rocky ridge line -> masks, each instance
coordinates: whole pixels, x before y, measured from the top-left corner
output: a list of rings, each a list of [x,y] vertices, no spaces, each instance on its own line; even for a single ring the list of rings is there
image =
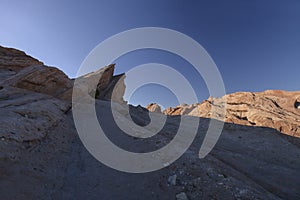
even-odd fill
[[[239,92],[226,95],[220,98],[215,98],[211,97],[203,102],[190,105],[184,104],[173,108],[171,107],[161,112],[167,115],[189,115],[198,117],[211,118],[215,116],[221,115],[222,109],[226,108],[225,118],[225,122],[242,125],[253,126],[259,126],[273,128],[285,134],[297,137],[300,137],[300,91],[291,92],[279,90],[269,90],[262,92]],[[150,111],[156,110],[160,109],[157,104],[151,104],[146,107]],[[212,114],[212,108],[217,112]],[[224,102],[226,103],[224,105],[220,104]]]

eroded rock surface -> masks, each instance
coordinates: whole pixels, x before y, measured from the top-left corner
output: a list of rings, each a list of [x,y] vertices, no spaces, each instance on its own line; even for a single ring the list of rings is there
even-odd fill
[[[206,158],[199,160],[198,153],[209,124],[209,119],[205,118],[200,119],[198,133],[192,145],[182,157],[168,166],[160,170],[143,174],[132,174],[120,172],[105,165],[94,158],[86,149],[77,134],[72,117],[72,111],[70,107],[71,91],[69,87],[72,80],[68,80],[64,74],[57,69],[44,66],[35,59],[23,65],[18,59],[13,63],[14,51],[17,56],[25,57],[17,50],[9,49],[10,64],[1,67],[0,74],[0,189],[1,199],[126,199],[130,200],[145,199],[167,200],[172,199],[226,199],[230,200],[243,199],[300,199],[300,192],[300,142],[299,138],[284,135],[270,128],[244,126],[226,122],[221,136],[212,152]],[[144,139],[133,137],[125,133],[116,126],[112,113],[110,100],[113,86],[123,79],[123,75],[113,77],[113,66],[108,66],[98,73],[105,73],[104,80],[100,80],[98,92],[94,91],[94,95],[98,98],[95,106],[99,123],[105,131],[106,136],[118,146],[132,152],[147,152],[159,149],[170,143],[176,134],[180,120],[180,116],[167,116],[166,124],[157,135]],[[246,121],[235,116],[239,113],[240,118],[248,117],[255,120],[260,118],[250,117],[251,110],[261,110],[274,118],[285,115],[298,117],[299,99],[295,93],[275,92],[268,91],[263,94],[257,93],[251,93],[228,96],[229,102],[239,102],[231,105],[232,113],[226,113],[227,118],[234,116],[239,120]],[[141,106],[129,106],[130,114],[126,111],[126,106],[118,96],[114,108],[120,121],[125,124],[132,119],[136,124],[146,127],[149,122],[149,111]],[[170,109],[170,114],[174,113],[194,115],[202,111],[202,116],[210,116],[209,108],[216,105],[217,99],[212,98],[200,104],[190,105],[182,105],[174,109]],[[42,83],[37,80],[49,81],[48,91],[43,90]],[[122,93],[125,87],[121,81],[118,90]],[[35,78],[33,74],[39,77],[33,84],[26,82]],[[164,116],[159,113],[152,113],[154,118]],[[186,116],[193,121],[199,117]],[[254,98],[255,105],[247,104]],[[129,125],[128,130],[136,131]],[[257,106],[259,101],[263,106]],[[2,58],[0,53],[0,64]]]
[[[262,92],[240,92],[226,95],[221,98],[211,98],[198,104],[178,106],[175,108],[169,108],[164,111],[165,114],[170,115],[181,115],[183,114],[201,117],[209,118],[213,117],[212,108],[219,112],[226,106],[225,121],[231,123],[252,126],[260,126],[274,128],[283,133],[293,136],[300,137],[300,113],[299,104],[300,92],[292,92],[276,90],[269,90]],[[220,102],[224,102],[226,103],[220,107]]]
[[[44,64],[40,61],[36,59],[31,57],[32,56],[27,55],[22,51],[15,49],[11,48],[7,48],[0,46],[0,58],[1,56],[0,63],[0,70],[6,70],[14,72],[17,72],[25,68],[26,67],[34,65],[42,65]]]
[[[79,98],[88,94],[92,97],[98,99],[107,100],[111,100],[120,103],[126,103],[123,98],[125,91],[126,86],[124,85],[125,74],[116,75],[116,76],[113,75],[115,67],[115,64],[111,64],[100,69],[94,72],[89,73],[85,75],[78,77],[75,82],[76,86],[76,89],[73,94],[74,95]]]
[[[151,112],[153,112],[162,113],[161,108],[157,103],[152,103],[148,105],[147,106],[146,108]]]
[[[74,82],[68,78],[63,72],[58,69],[53,67],[49,67],[42,65],[32,65],[34,66],[27,67],[18,72],[16,75],[6,80],[5,80],[3,84],[32,91],[34,92],[47,94],[57,98],[64,99],[65,92],[72,88]]]

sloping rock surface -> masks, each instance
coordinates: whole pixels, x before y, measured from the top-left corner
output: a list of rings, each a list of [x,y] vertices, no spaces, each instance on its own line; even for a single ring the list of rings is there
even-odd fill
[[[65,91],[60,88],[44,91],[41,87],[23,84],[25,79],[30,80],[30,74],[34,73],[44,80],[55,80],[56,75],[64,81],[57,84],[69,91],[69,83],[64,75],[54,69],[36,63],[20,67],[15,67],[21,64],[10,61],[7,69],[3,64],[0,73],[0,192],[1,199],[121,199],[137,200],[142,199],[176,199],[180,196],[191,200],[196,199],[292,199],[300,199],[300,142],[299,138],[284,135],[270,128],[243,126],[230,123],[226,123],[222,135],[212,152],[202,160],[198,159],[198,152],[209,124],[209,119],[201,117],[197,135],[189,150],[179,159],[169,166],[158,171],[142,174],[130,174],[117,171],[106,166],[89,154],[78,137],[73,121],[69,98],[62,99],[60,94]],[[108,138],[121,148],[134,152],[148,152],[161,148],[169,143],[174,137],[178,128],[181,116],[167,116],[167,122],[161,131],[155,136],[145,139],[132,137],[123,132],[117,127],[112,114],[111,102],[97,99],[96,104],[97,117]],[[130,114],[126,114],[126,104],[114,103],[117,116],[124,123],[132,119],[142,126],[146,126],[149,121],[148,110],[139,106],[130,106]],[[98,94],[108,94],[114,79],[121,78],[109,78],[101,82]],[[212,99],[200,105],[214,106],[216,99]],[[290,105],[290,102],[283,103],[277,99],[277,104],[282,107]],[[290,108],[293,113],[298,106],[298,100],[291,103],[295,108]],[[15,57],[11,52],[24,55],[17,50],[9,49],[10,56]],[[270,93],[273,99],[286,95]],[[199,104],[190,106],[186,110],[198,108]],[[107,73],[111,76],[110,67],[106,67]],[[44,69],[55,74],[42,73]],[[163,116],[159,113],[154,113],[153,117]],[[188,116],[193,121],[199,117]],[[171,185],[170,177],[176,177]],[[252,92],[247,98],[253,98]],[[17,70],[9,72],[8,68]]]
[[[39,93],[42,93],[50,95],[54,97],[64,99],[64,94],[67,90],[72,89],[73,84],[71,80],[61,71],[56,68],[52,67],[47,67],[43,65],[32,65],[34,66],[27,67],[20,71],[14,76],[6,80],[3,84],[10,85],[10,86],[24,89]]]
[[[1,56],[0,63],[0,70],[9,70],[7,71],[17,72],[25,68],[26,67],[34,65],[42,65],[44,64],[40,61],[36,59],[31,57],[32,56],[27,55],[22,51],[15,49],[11,48],[7,48],[0,46],[0,58]]]

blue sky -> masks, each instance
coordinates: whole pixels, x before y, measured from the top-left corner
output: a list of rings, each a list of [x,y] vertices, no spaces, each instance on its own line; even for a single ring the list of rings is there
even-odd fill
[[[300,1],[294,0],[226,0],[188,1],[180,0],[164,1],[156,0],[146,1],[138,0],[118,1],[114,0],[104,1],[62,1],[54,0],[50,1],[36,0],[21,1],[7,0],[0,0],[0,45],[18,48],[35,57],[48,65],[60,68],[70,77],[74,77],[81,63],[87,55],[94,47],[107,38],[122,31],[133,28],[150,26],[170,28],[182,32],[196,40],[206,49],[217,65],[222,75],[227,93],[239,91],[261,91],[269,89],[299,90],[300,82]],[[116,73],[125,72],[137,65],[150,62],[156,62],[166,64],[179,71],[187,77],[198,95],[199,101],[206,99],[209,95],[203,81],[186,61],[170,53],[153,50],[144,50],[130,53],[116,60]],[[131,103],[144,105],[150,102],[157,102],[166,107],[178,104],[173,94],[165,88],[154,85],[147,85],[140,88],[130,99]]]

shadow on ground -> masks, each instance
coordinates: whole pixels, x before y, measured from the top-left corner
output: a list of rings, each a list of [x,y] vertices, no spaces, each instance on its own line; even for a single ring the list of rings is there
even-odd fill
[[[300,150],[299,139],[283,135],[273,129],[260,127],[250,127],[225,123],[222,135],[211,153],[203,159],[198,159],[198,153],[210,120],[201,118],[199,122],[198,134],[188,151],[179,159],[169,166],[158,171],[142,174],[130,174],[114,170],[104,165],[92,157],[82,144],[78,137],[72,121],[72,114],[69,112],[64,119],[50,130],[46,137],[39,141],[29,143],[12,141],[1,141],[1,151],[9,151],[1,154],[0,163],[0,193],[3,199],[153,199],[176,199],[176,195],[183,192],[191,199],[300,199]],[[148,139],[138,139],[125,134],[115,126],[109,107],[110,103],[103,101],[97,101],[100,106],[97,110],[100,124],[106,129],[107,136],[117,145],[127,150],[135,152],[147,152],[160,148],[172,140],[178,128],[179,116],[167,117],[167,123],[160,133]],[[130,115],[138,125],[146,126],[149,122],[147,111],[131,108]]]

